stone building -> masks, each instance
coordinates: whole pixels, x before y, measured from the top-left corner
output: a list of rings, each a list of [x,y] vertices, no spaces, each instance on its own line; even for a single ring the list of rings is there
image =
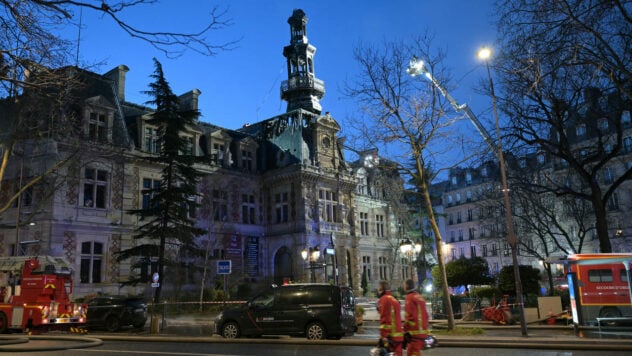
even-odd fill
[[[277,116],[233,130],[200,121],[180,134],[190,139],[190,153],[207,159],[196,167],[205,174],[199,183],[199,208],[195,213],[193,223],[209,232],[197,241],[207,257],[204,261],[179,256],[183,266],[166,270],[163,293],[199,290],[203,277],[205,286],[212,286],[214,281],[227,281],[230,288],[245,284],[252,289],[272,283],[299,282],[326,282],[352,286],[359,296],[363,274],[367,277],[367,291],[374,291],[378,279],[390,279],[396,287],[405,275],[400,265],[408,262],[397,256],[399,243],[398,224],[404,211],[398,195],[386,192],[386,187],[395,192],[403,188],[402,180],[380,165],[377,151],[359,153],[358,161],[347,161],[339,124],[329,112],[322,113],[320,101],[325,92],[324,82],[316,77],[314,59],[316,48],[308,42],[306,29],[307,17],[303,11],[295,9],[290,19],[290,43],[282,51],[287,61],[288,77],[281,85],[280,95],[287,103],[287,111]],[[129,68],[122,64],[102,75],[72,67],[61,68],[77,81],[65,84],[73,91],[71,111],[61,111],[46,122],[45,133],[19,142],[20,153],[11,157],[0,191],[0,205],[40,174],[46,178],[26,188],[17,201],[0,216],[0,255],[27,254],[47,254],[66,257],[75,267],[74,298],[92,293],[138,294],[151,292],[149,276],[156,269],[156,257],[143,261],[116,261],[117,252],[134,246],[133,232],[142,222],[128,210],[148,207],[150,197],[142,190],[155,186],[161,178],[161,169],[146,158],[158,154],[158,128],[150,125],[153,109],[125,100],[125,78]],[[183,108],[197,109],[202,92],[194,89],[178,97]],[[129,276],[147,276],[147,284],[122,287]],[[230,275],[217,275],[217,261],[231,262]],[[7,124],[13,118],[3,114],[0,118]],[[173,247],[168,252],[178,257],[178,249]]]
[[[589,195],[589,189],[565,160],[538,151],[520,156],[506,155],[515,233],[519,239],[518,260],[519,264],[544,269],[547,259],[563,257],[573,253],[596,253],[601,251],[595,225],[595,218],[590,201],[563,194],[569,189]],[[584,91],[583,101],[576,110],[571,110],[565,134],[574,157],[589,173],[595,171],[594,180],[603,194],[619,179],[621,183],[604,205],[612,252],[628,252],[632,250],[632,226],[626,217],[632,208],[632,121],[630,117],[630,103],[616,101],[609,95],[590,88]],[[486,259],[493,276],[503,267],[512,265],[511,249],[507,241],[506,221],[500,188],[500,175],[497,163],[487,162],[476,167],[459,167],[451,170],[448,181],[441,182],[441,203],[446,219],[443,227],[444,255],[447,261],[478,256]],[[512,187],[519,185],[547,186],[549,191],[530,195]],[[562,265],[553,265],[553,277],[562,275]]]

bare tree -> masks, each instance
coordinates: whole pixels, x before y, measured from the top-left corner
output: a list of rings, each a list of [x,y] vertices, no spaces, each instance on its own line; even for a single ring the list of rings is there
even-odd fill
[[[591,205],[601,252],[611,252],[606,205],[624,181],[632,178],[632,168],[625,168],[606,186],[600,185],[599,178],[607,168],[627,152],[623,145],[624,113],[632,111],[632,2],[628,0],[601,1],[595,0],[502,0],[498,4],[502,54],[494,64],[502,85],[501,108],[511,119],[506,133],[514,142],[514,152],[539,152],[545,155],[554,170],[544,184],[530,183],[530,189],[553,193],[555,196],[588,201]],[[569,179],[556,179],[566,175]],[[583,126],[584,132],[576,131]]]
[[[440,70],[440,65],[443,55],[441,51],[435,53],[432,49],[430,35],[416,39],[409,45],[401,43],[386,43],[382,49],[359,45],[354,52],[354,56],[362,69],[354,82],[347,83],[346,94],[356,99],[363,109],[366,120],[360,119],[351,123],[363,134],[362,139],[375,147],[389,147],[392,162],[397,162],[399,171],[403,176],[410,177],[416,189],[422,196],[435,238],[437,257],[443,280],[443,292],[447,308],[448,329],[452,330],[455,326],[442,253],[441,236],[432,205],[429,188],[432,179],[427,168],[438,160],[450,147],[450,137],[446,129],[453,121],[448,118],[449,106],[440,92],[429,82],[414,79],[407,74],[406,68],[412,55],[419,55],[428,60],[426,67],[436,77],[444,79],[445,72]]]

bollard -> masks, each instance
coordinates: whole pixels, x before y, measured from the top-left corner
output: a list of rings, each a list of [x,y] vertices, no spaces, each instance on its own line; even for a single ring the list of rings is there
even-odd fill
[[[156,334],[160,333],[161,327],[162,316],[161,315],[157,315],[152,313],[150,327],[150,333],[152,334]]]

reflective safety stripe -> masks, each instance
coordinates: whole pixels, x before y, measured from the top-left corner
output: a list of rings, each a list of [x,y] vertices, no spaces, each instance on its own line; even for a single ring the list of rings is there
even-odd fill
[[[385,329],[389,329],[390,331],[390,335],[393,337],[403,336],[403,332],[397,332],[396,318],[395,309],[390,304],[391,323],[390,325],[386,325]],[[393,302],[398,303],[399,303],[395,298],[389,295],[389,297]]]

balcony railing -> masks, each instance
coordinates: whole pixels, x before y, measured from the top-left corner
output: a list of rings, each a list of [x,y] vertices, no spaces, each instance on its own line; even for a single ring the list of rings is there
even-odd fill
[[[311,77],[293,77],[289,79],[282,82],[281,87],[281,93],[283,94],[290,90],[297,89],[314,89],[320,92],[324,93],[325,90],[324,81]]]

